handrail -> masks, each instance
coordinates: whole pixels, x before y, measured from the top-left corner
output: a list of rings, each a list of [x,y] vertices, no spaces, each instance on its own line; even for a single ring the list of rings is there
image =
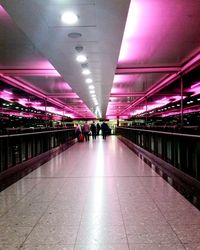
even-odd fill
[[[52,133],[66,131],[73,130],[75,129],[71,129],[71,128],[69,129],[55,130],[45,131],[39,132],[25,133],[18,134],[4,135],[0,135],[0,139],[3,138],[16,137],[21,136],[34,135],[41,134]]]
[[[144,132],[156,133],[160,134],[173,135],[178,136],[191,137],[196,138],[200,138],[200,135],[187,134],[177,133],[169,132],[165,132],[154,130],[150,130],[140,129],[132,128],[122,127],[118,127],[116,128],[121,128],[129,130],[134,130]]]

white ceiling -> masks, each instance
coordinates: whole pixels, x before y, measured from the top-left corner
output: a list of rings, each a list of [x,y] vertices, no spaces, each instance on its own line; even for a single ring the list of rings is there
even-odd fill
[[[88,58],[88,64],[91,70],[96,92],[102,115],[105,116],[118,58],[130,0],[54,0],[30,0],[26,1],[20,0],[1,0],[0,3],[9,15],[12,21],[5,22],[4,28],[0,28],[1,35],[0,42],[12,53],[3,53],[3,58],[0,62],[1,68],[41,68],[45,66],[45,63],[42,64],[42,58],[46,59],[60,74],[65,81],[69,84],[72,89],[88,107],[92,111],[93,105],[88,88],[84,81],[84,77],[81,73],[81,65],[75,61],[76,51],[75,46],[83,46],[83,50],[86,54]],[[64,25],[60,20],[61,14],[66,10],[73,10],[79,15],[79,23],[75,27]],[[54,92],[58,92],[51,81],[43,83],[40,78],[39,82],[40,88],[50,93]],[[79,32],[82,36],[78,39],[73,39],[68,37],[69,32]],[[36,80],[29,82],[38,85],[36,76]],[[7,33],[8,23],[11,32]],[[0,51],[5,49],[1,47]]]

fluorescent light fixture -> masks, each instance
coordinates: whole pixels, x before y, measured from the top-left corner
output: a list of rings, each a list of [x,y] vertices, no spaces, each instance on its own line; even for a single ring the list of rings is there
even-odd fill
[[[61,21],[66,24],[70,25],[74,24],[78,22],[78,17],[74,12],[68,11],[64,13],[63,13],[61,17]]]
[[[89,84],[93,82],[94,81],[90,78],[88,78],[84,81]]]
[[[92,94],[93,95],[91,95],[93,99],[95,97],[96,99],[96,94]]]
[[[93,94],[95,93],[95,90],[90,90],[90,93]]]
[[[200,82],[197,83],[191,86],[191,88],[195,88],[200,85]]]
[[[3,90],[4,93],[9,94],[10,94],[11,96],[12,92],[7,90]]]
[[[87,61],[87,57],[85,55],[81,54],[79,54],[76,58],[77,61],[81,63],[86,62]]]
[[[82,72],[83,75],[87,75],[91,74],[91,71],[88,69],[83,69]]]
[[[95,88],[93,85],[89,85],[89,89],[91,89],[91,90]]]

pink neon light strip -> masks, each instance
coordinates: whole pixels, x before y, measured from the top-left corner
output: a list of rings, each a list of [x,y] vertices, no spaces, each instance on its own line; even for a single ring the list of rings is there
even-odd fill
[[[200,85],[200,82],[197,83],[191,86],[191,90],[193,88],[195,88]]]

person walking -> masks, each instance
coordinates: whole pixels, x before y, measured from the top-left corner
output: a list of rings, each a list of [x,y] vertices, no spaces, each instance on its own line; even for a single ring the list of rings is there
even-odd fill
[[[79,138],[79,136],[82,132],[80,124],[77,123],[76,126],[75,130],[75,134],[76,138]]]
[[[101,126],[102,133],[103,139],[106,139],[106,137],[108,130],[108,126],[104,121]]]
[[[101,127],[98,122],[96,127],[97,131],[97,137],[99,135]]]
[[[92,133],[92,138],[96,140],[96,125],[94,121],[93,122],[90,127],[90,129]]]
[[[83,130],[84,136],[86,141],[89,141],[89,137],[90,127],[88,123],[86,122],[88,121],[86,121],[83,126]]]

